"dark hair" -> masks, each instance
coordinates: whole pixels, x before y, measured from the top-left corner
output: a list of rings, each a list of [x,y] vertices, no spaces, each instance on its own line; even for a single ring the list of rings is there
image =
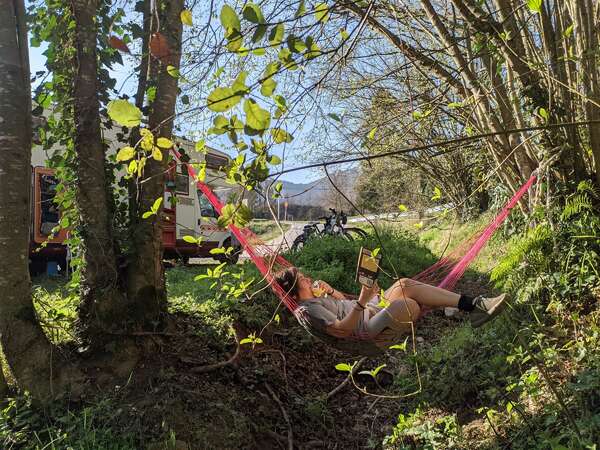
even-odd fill
[[[281,287],[286,293],[292,297],[296,298],[298,294],[298,269],[295,267],[290,267],[280,271],[275,274],[275,280]]]

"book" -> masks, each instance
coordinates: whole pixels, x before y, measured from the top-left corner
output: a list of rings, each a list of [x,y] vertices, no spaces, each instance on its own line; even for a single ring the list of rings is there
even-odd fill
[[[381,255],[378,253],[373,256],[373,252],[363,247],[361,247],[357,264],[356,281],[362,285],[369,287],[372,287],[379,274],[380,268],[379,264],[381,260]]]

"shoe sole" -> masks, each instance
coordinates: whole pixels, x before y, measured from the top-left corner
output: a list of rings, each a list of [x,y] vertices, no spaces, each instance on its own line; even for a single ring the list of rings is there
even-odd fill
[[[504,308],[507,295],[506,293],[500,295],[501,299],[493,308],[489,310],[487,316],[475,322],[472,322],[471,326],[474,328],[477,328],[488,322],[494,318],[501,313]]]

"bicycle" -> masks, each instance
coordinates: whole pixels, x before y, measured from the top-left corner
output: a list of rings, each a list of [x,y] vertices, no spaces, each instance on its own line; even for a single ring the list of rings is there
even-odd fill
[[[311,222],[304,226],[302,234],[296,237],[291,247],[292,252],[299,251],[309,239],[317,238],[321,238],[325,236],[339,236],[344,238],[349,241],[357,239],[365,239],[368,235],[364,230],[354,227],[345,227],[347,220],[347,216],[342,210],[339,214],[334,208],[329,208],[332,214],[328,216],[320,217],[317,220],[324,220],[324,223],[316,222]],[[322,224],[322,228],[318,227]]]

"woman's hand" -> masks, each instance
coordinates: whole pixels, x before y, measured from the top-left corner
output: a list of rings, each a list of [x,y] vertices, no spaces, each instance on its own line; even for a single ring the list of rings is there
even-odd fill
[[[321,280],[318,281],[320,289],[324,291],[326,294],[331,295],[334,293],[334,289],[326,282]]]
[[[358,301],[364,306],[376,295],[380,292],[380,288],[376,280],[371,287],[366,287],[368,286],[363,285],[361,291]]]

